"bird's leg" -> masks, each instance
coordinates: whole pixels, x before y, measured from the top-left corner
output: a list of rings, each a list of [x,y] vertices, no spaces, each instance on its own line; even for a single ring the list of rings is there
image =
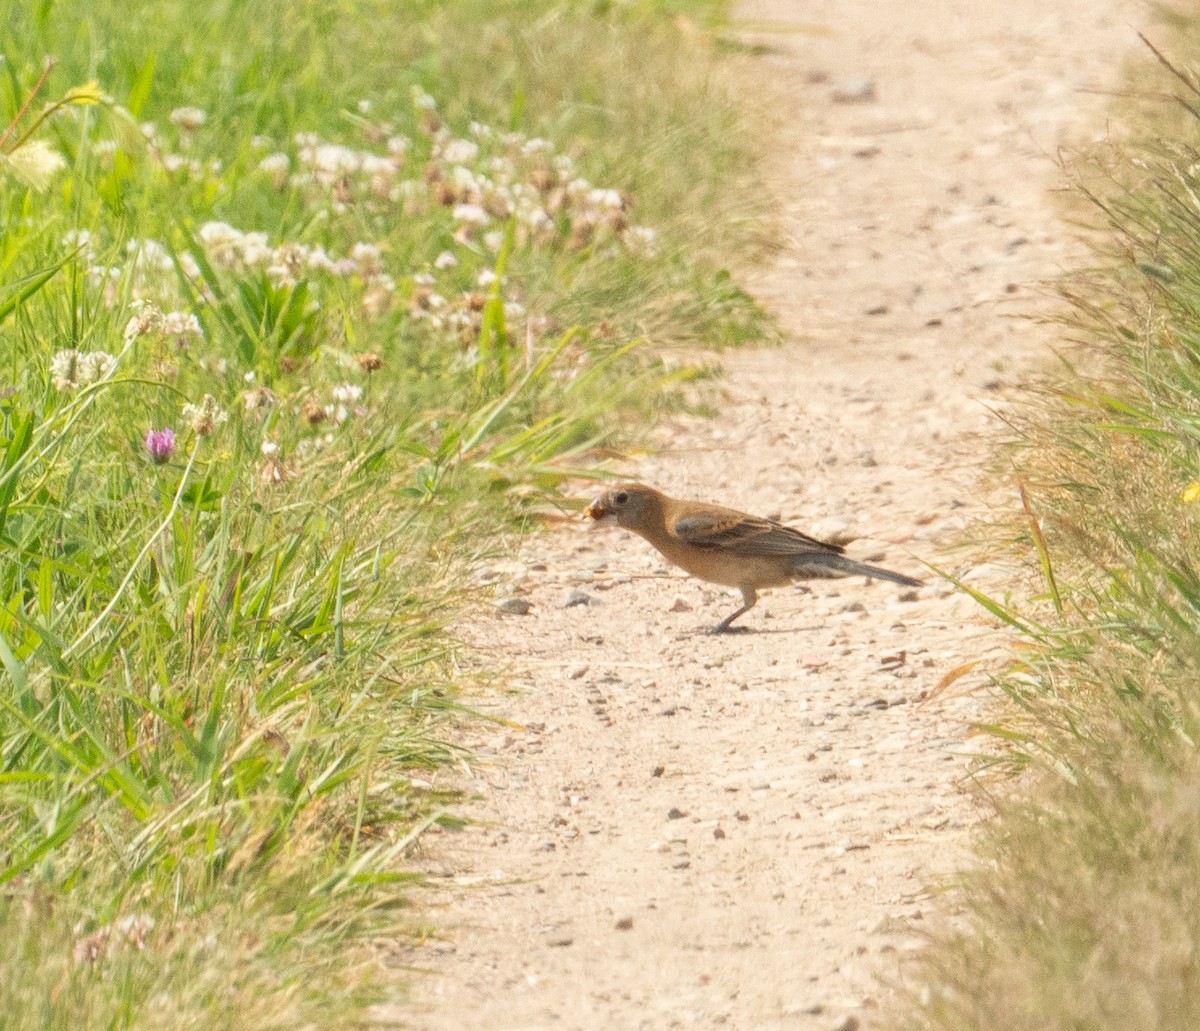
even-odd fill
[[[741,591],[744,603],[742,607],[737,610],[708,631],[709,634],[717,634],[731,632],[731,624],[739,617],[754,607],[757,601],[757,593],[754,588],[742,587]],[[740,627],[736,630],[745,629]]]

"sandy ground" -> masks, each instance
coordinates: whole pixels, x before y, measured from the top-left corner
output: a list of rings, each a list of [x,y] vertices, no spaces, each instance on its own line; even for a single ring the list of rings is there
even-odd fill
[[[919,592],[855,579],[771,592],[742,622],[754,632],[717,638],[695,634],[737,605],[736,596],[669,571],[646,543],[621,532],[572,528],[528,542],[518,563],[496,566],[497,596],[516,595],[533,603],[529,615],[502,615],[485,606],[464,633],[513,672],[509,686],[479,704],[507,720],[470,741],[484,758],[457,782],[475,797],[468,831],[425,836],[421,863],[440,884],[439,935],[399,960],[419,970],[413,1007],[380,1016],[400,1027],[489,1031],[700,1028],[853,1030],[880,1027],[892,990],[930,917],[953,906],[930,891],[965,860],[970,825],[980,818],[963,786],[969,722],[983,712],[979,667],[936,698],[925,698],[957,666],[1001,653],[1005,634],[969,600],[926,572],[923,560],[1002,592],[1005,566],[947,550],[963,524],[985,505],[977,484],[997,418],[1019,373],[1045,355],[1050,331],[1018,316],[1039,306],[1036,284],[1054,274],[1075,248],[1049,194],[1059,183],[1056,148],[1103,131],[1103,89],[1113,85],[1144,12],[1124,0],[808,0],[757,0],[738,9],[738,32],[770,50],[747,65],[745,91],[790,112],[771,147],[770,178],[781,199],[785,250],[752,286],[791,332],[789,347],[724,357],[730,403],[721,420],[683,419],[663,430],[663,453],[629,472],[670,492],[781,517],[817,534],[855,536],[850,553],[929,580]]]

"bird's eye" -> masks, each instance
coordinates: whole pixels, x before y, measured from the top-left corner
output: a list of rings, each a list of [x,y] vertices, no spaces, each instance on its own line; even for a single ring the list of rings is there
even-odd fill
[[[627,503],[629,498],[628,493],[624,491],[616,492],[613,497],[614,502],[618,505],[623,505]]]

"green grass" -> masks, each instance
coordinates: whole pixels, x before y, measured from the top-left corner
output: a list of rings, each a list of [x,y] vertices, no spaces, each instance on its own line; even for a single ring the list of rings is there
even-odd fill
[[[682,403],[679,386],[704,375],[687,352],[770,336],[774,331],[728,271],[760,246],[747,130],[705,28],[721,13],[712,3],[307,3],[4,4],[0,11],[0,446],[0,1009],[5,1027],[359,1027],[371,1002],[404,989],[379,963],[372,943],[419,932],[424,920],[404,858],[423,832],[457,818],[429,772],[456,759],[445,729],[461,713],[455,646],[445,627],[462,601],[469,562],[493,549],[493,528],[522,526],[533,502],[594,471],[602,450],[640,443],[657,413]]]
[[[1016,780],[993,777],[984,783],[999,812],[981,836],[979,865],[962,879],[966,913],[956,932],[943,932],[909,976],[914,1003],[896,1025],[923,1029],[1189,1029],[1200,1026],[1200,806],[1200,546],[1198,431],[1200,427],[1200,169],[1198,96],[1190,69],[1200,61],[1200,24],[1175,18],[1166,68],[1149,57],[1131,72],[1139,101],[1122,107],[1128,139],[1077,164],[1079,208],[1094,228],[1094,263],[1063,283],[1070,362],[1051,375],[1020,426],[1023,441],[1010,468],[1026,482],[1028,510],[1011,536],[1041,579],[1043,592],[1002,611],[1025,634],[1027,646],[1000,684],[1009,702],[998,718]]]

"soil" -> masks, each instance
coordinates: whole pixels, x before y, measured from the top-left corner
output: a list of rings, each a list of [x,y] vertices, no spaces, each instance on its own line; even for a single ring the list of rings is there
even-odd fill
[[[517,596],[533,606],[522,616],[483,603],[465,634],[510,675],[477,706],[510,723],[481,727],[467,742],[481,757],[453,777],[472,797],[467,830],[425,835],[420,863],[439,885],[438,933],[402,960],[419,971],[412,1006],[378,1015],[398,1027],[492,1031],[713,1028],[747,1031],[877,1028],[931,917],[953,908],[953,895],[937,891],[969,857],[970,828],[983,814],[965,784],[972,722],[986,713],[985,673],[1010,644],[1002,627],[925,563],[1002,595],[1014,573],[1004,562],[953,549],[964,526],[994,503],[1011,504],[1012,484],[981,490],[979,479],[1018,377],[1046,357],[1054,330],[1024,317],[1047,303],[1040,286],[1079,252],[1055,205],[1060,145],[1090,141],[1103,126],[1104,104],[1145,12],[1124,0],[932,0],[911,4],[858,0],[759,0],[739,6],[735,30],[764,53],[744,64],[744,90],[787,111],[768,147],[768,176],[781,201],[782,251],[751,285],[789,331],[788,347],[723,355],[728,402],[720,419],[678,418],[661,431],[661,452],[627,472],[668,492],[779,517],[819,536],[850,538],[849,554],[926,579],[918,592],[860,578],[771,591],[741,621],[751,632],[713,637],[697,633],[737,607],[737,594],[687,578],[632,534],[574,526],[525,542],[519,560],[492,568],[498,598]]]

